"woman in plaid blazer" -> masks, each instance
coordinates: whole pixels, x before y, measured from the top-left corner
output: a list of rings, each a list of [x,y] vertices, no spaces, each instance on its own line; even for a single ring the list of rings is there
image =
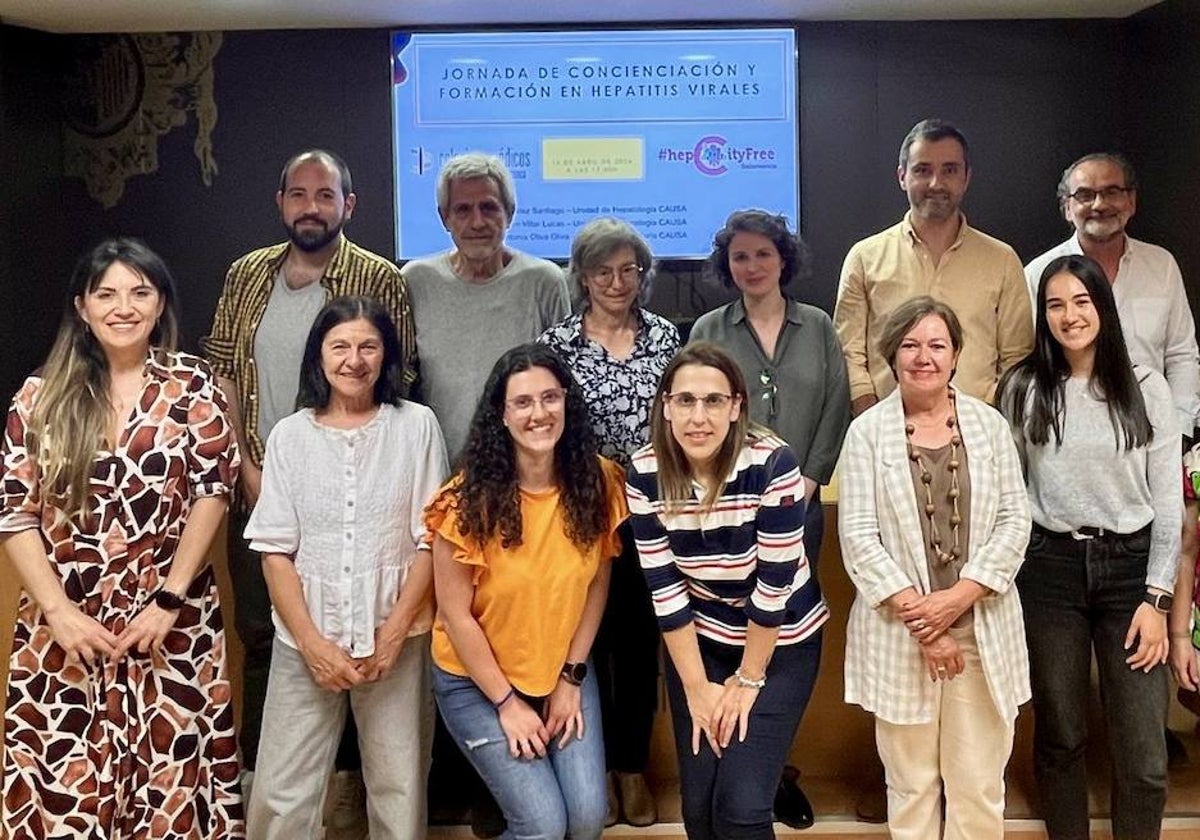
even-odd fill
[[[875,714],[877,744],[886,770],[889,829],[896,840],[1003,838],[1004,768],[1009,758],[1018,706],[1030,698],[1029,671],[1021,606],[1013,585],[1030,533],[1030,512],[1018,455],[1007,423],[992,407],[949,387],[962,344],[962,328],[951,308],[929,297],[917,297],[898,308],[888,321],[879,345],[897,377],[898,389],[852,422],[842,454],[839,527],[844,564],[858,591],[849,619],[845,668],[846,700]]]

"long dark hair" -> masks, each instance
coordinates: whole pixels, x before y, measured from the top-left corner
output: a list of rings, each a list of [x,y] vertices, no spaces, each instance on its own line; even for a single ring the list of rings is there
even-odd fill
[[[1144,400],[1129,357],[1110,284],[1102,268],[1091,258],[1079,254],[1055,258],[1045,268],[1039,280],[1036,302],[1035,342],[1033,352],[1003,375],[998,388],[998,404],[1018,435],[1025,436],[1034,445],[1047,445],[1052,430],[1056,446],[1062,446],[1065,380],[1071,376],[1071,369],[1060,344],[1052,337],[1046,318],[1046,286],[1051,278],[1065,272],[1079,279],[1090,296],[1100,323],[1089,385],[1095,395],[1105,400],[1119,448],[1132,449],[1146,446],[1152,440],[1153,431],[1146,412]],[[1026,399],[1032,385],[1032,400]]]
[[[606,490],[586,405],[564,361],[553,350],[541,344],[529,343],[510,349],[494,365],[472,419],[467,442],[460,459],[461,483],[456,487],[459,533],[483,545],[498,531],[505,549],[522,543],[522,523],[514,441],[503,423],[508,382],[511,376],[538,366],[549,371],[566,391],[563,434],[555,446],[554,459],[555,476],[565,514],[566,536],[578,547],[590,546],[610,528]]]
[[[375,404],[401,405],[403,393],[401,363],[401,351],[394,322],[382,304],[373,298],[364,296],[342,296],[329,301],[318,314],[308,335],[301,366],[300,383],[296,403],[297,408],[326,408],[332,393],[322,365],[322,342],[332,328],[344,322],[362,319],[372,324],[381,336],[383,348],[383,358],[380,374],[374,385],[373,397]]]
[[[108,269],[119,262],[155,288],[162,303],[162,311],[148,338],[152,354],[175,350],[178,342],[177,300],[174,282],[163,260],[140,240],[122,237],[101,242],[80,259],[72,274],[59,331],[41,373],[42,385],[27,429],[26,446],[35,455],[47,495],[55,501],[72,521],[85,522],[89,482],[97,451],[104,445],[112,409],[109,365],[105,352],[78,312],[76,304],[97,288]]]

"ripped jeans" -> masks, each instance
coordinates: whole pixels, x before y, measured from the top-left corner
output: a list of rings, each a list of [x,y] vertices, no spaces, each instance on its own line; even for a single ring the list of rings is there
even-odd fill
[[[581,695],[585,734],[582,740],[573,739],[560,750],[555,739],[548,749],[546,759],[512,758],[496,709],[470,678],[456,676],[434,665],[433,682],[436,700],[450,735],[479,774],[499,804],[509,825],[502,840],[597,840],[603,831],[607,808],[605,762],[598,693],[593,671],[584,680]]]

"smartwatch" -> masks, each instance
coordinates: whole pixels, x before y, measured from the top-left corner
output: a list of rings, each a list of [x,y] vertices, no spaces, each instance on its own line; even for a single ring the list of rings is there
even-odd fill
[[[1170,594],[1145,592],[1143,600],[1153,606],[1155,610],[1161,613],[1169,613],[1173,603],[1173,598]]]
[[[586,677],[588,672],[588,667],[586,663],[582,662],[575,663],[565,662],[560,673],[561,677],[569,683],[575,686],[580,686]]]
[[[161,588],[154,593],[153,598],[154,603],[159,607],[168,611],[175,611],[181,609],[185,604],[185,599],[181,596],[162,588]]]

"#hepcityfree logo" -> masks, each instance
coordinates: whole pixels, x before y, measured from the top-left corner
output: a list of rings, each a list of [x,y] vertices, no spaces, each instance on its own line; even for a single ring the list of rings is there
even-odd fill
[[[726,139],[718,135],[708,135],[698,141],[693,150],[693,162],[698,171],[705,175],[714,176],[724,174],[728,169],[724,162],[723,148],[726,144]]]

